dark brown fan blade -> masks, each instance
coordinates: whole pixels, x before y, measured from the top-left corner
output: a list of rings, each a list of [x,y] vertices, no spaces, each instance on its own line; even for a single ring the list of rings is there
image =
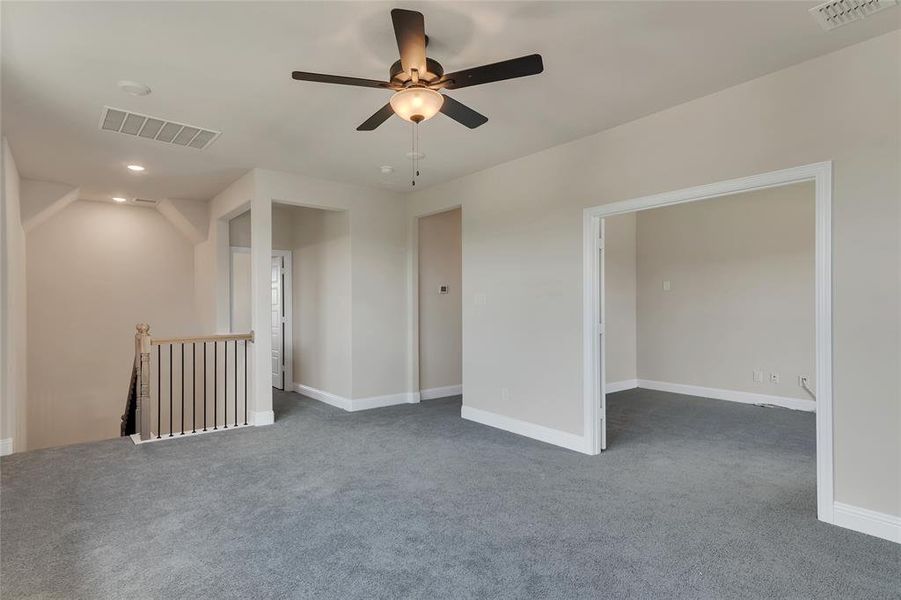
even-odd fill
[[[292,74],[292,78],[296,80],[335,84],[363,87],[380,88],[384,89],[390,88],[390,84],[386,82],[368,79],[314,73],[295,71]]]
[[[471,129],[477,128],[487,122],[488,118],[463,104],[444,94],[444,101],[440,110],[444,114]]]
[[[394,112],[389,102],[383,107],[363,123],[357,127],[357,131],[370,131],[374,130],[378,127],[394,114]]]
[[[543,63],[540,54],[534,54],[447,74],[442,78],[447,82],[441,86],[448,89],[455,89],[538,74],[543,71]]]
[[[420,12],[400,9],[392,9],[391,15],[397,41],[401,62],[403,69],[409,74],[412,69],[416,69],[422,75],[427,72],[426,57],[426,41],[424,29],[424,17]]]

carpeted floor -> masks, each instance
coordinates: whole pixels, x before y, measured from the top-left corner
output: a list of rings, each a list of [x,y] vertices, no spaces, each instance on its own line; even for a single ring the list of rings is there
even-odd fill
[[[277,424],[136,447],[125,438],[3,457],[0,512],[0,597],[37,599],[472,598],[773,598],[860,599],[901,598],[901,546],[818,522],[815,518],[814,415],[633,389],[610,396],[610,449],[598,457],[585,456],[460,419],[459,397],[350,414],[294,394],[276,394]]]

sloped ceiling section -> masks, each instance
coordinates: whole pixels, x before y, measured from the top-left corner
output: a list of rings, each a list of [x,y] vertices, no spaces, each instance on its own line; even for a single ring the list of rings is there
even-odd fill
[[[78,199],[80,190],[64,184],[26,179],[22,179],[20,185],[20,205],[22,223],[25,231],[29,232],[52,217],[74,201]]]

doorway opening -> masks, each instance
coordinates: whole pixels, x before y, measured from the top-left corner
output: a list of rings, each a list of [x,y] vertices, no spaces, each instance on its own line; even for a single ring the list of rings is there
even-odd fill
[[[416,224],[417,240],[417,275],[418,387],[421,401],[459,396],[463,393],[462,374],[462,209],[458,208],[419,217]]]
[[[584,273],[583,352],[584,400],[586,444],[594,455],[606,448],[608,441],[606,434],[608,422],[606,393],[610,393],[607,374],[613,348],[608,345],[608,299],[605,288],[609,265],[605,265],[608,237],[605,233],[605,219],[652,209],[699,201],[733,197],[738,194],[812,181],[814,193],[814,281],[812,303],[815,334],[813,372],[806,384],[815,393],[816,427],[816,486],[818,519],[829,523],[833,522],[832,430],[833,426],[831,350],[831,163],[826,162],[594,207],[585,210],[583,231]],[[673,297],[674,281],[660,280],[659,292]],[[743,402],[754,402],[755,393],[745,391],[744,396],[721,398]],[[758,380],[756,370],[748,369],[748,379]],[[685,389],[674,388],[669,391],[686,393]],[[693,386],[708,392],[712,387]],[[773,373],[760,374],[769,380]],[[636,378],[635,387],[641,383],[639,374]],[[779,383],[777,374],[776,380],[768,382],[774,385]],[[705,397],[717,397],[704,392]]]

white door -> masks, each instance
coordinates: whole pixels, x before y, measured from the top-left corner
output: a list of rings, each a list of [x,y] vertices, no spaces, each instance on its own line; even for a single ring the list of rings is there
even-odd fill
[[[597,389],[599,394],[600,444],[600,449],[604,450],[607,446],[606,409],[606,375],[605,368],[606,346],[605,311],[605,220],[600,219],[599,225],[598,248],[598,282],[599,280],[597,338],[598,350],[597,354],[598,358],[597,371]]]
[[[284,296],[284,259],[280,256],[273,256],[271,264],[271,306],[272,370],[272,386],[283,391],[285,386],[284,379],[284,359],[285,355],[284,348],[285,307]]]

